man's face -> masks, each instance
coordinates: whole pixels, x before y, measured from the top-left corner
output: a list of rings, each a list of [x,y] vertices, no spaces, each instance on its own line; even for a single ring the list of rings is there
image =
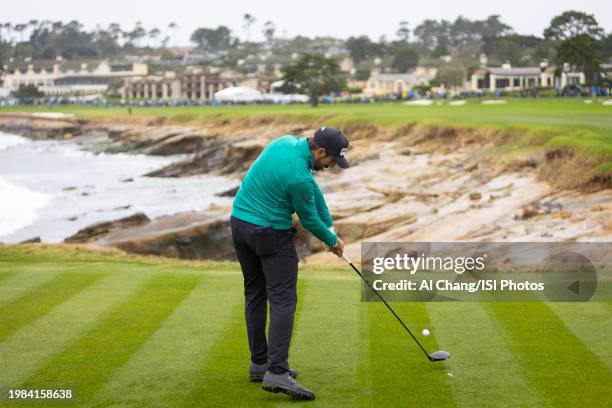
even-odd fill
[[[313,152],[314,164],[314,170],[319,171],[328,168],[333,168],[336,164],[332,156],[328,155],[323,148],[318,148]]]

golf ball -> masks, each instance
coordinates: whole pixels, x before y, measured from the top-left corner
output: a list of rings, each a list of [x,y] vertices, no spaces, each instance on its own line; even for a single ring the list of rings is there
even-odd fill
[[[430,334],[429,330],[427,329],[423,329],[422,333],[424,337],[425,336],[429,336]]]

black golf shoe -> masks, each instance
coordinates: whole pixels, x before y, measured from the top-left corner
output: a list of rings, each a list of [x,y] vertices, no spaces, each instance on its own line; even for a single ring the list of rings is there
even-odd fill
[[[251,363],[249,370],[249,378],[251,382],[259,382],[263,381],[263,379],[268,367],[268,364],[257,364]],[[292,378],[296,378],[300,374],[297,370],[289,368],[289,373]]]
[[[289,372],[282,374],[274,374],[267,370],[263,379],[263,390],[275,393],[283,392],[295,400],[315,400],[315,394],[311,391],[299,385],[290,374]]]

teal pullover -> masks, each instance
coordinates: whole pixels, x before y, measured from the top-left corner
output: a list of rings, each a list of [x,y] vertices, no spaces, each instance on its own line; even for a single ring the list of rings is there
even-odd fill
[[[303,227],[329,246],[335,245],[337,237],[329,228],[333,222],[323,196],[312,174],[314,160],[306,138],[288,135],[278,138],[267,145],[248,171],[238,191],[233,203],[232,216],[241,220],[261,226],[271,226],[275,229],[288,229],[292,227],[292,214],[296,211]]]

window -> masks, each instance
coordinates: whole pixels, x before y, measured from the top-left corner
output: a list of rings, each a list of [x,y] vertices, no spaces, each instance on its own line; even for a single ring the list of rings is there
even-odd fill
[[[509,86],[509,80],[507,79],[496,79],[496,88],[505,88]]]
[[[132,69],[132,64],[112,64],[111,67],[111,72],[120,72],[131,71]]]

